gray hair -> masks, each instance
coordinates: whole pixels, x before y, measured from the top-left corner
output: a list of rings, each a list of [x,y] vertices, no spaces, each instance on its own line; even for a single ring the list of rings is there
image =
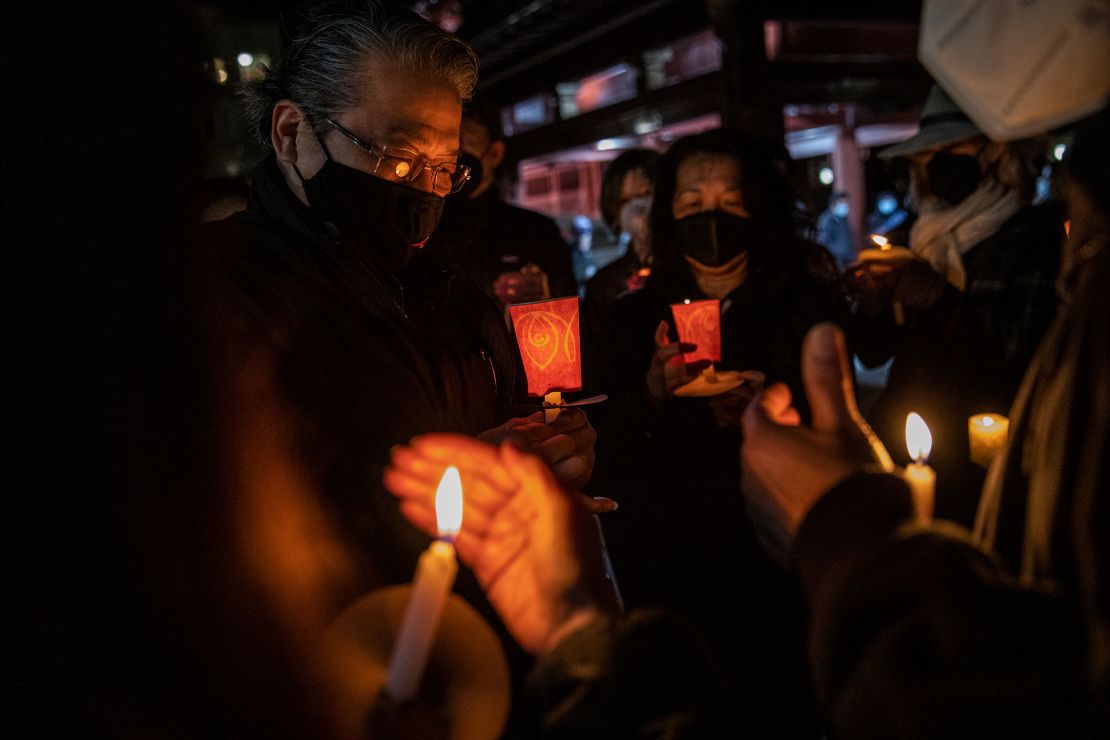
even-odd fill
[[[470,99],[477,81],[478,60],[475,53],[464,41],[411,13],[387,13],[376,1],[367,0],[363,3],[330,4],[304,14],[304,22],[291,31],[290,45],[275,70],[264,69],[267,77],[263,81],[245,84],[239,91],[246,104],[248,117],[262,144],[269,146],[271,119],[276,101],[289,98],[303,108],[311,124],[318,128],[324,120],[360,103],[359,93],[367,73],[367,61],[374,58],[388,59],[411,71],[441,79],[455,88],[461,101]]]

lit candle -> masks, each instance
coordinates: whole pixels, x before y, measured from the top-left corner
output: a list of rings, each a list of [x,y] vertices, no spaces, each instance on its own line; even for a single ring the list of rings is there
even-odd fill
[[[560,391],[553,391],[544,395],[545,410],[544,411],[544,421],[549,424],[555,420],[561,412],[561,408],[546,408],[547,405],[552,405],[557,407],[562,405],[562,397]]]
[[[992,462],[997,455],[1006,445],[1008,438],[1009,420],[1005,417],[998,414],[978,414],[969,417],[968,422],[970,457],[973,462],[985,468],[989,468]]]
[[[440,538],[432,543],[420,556],[412,588],[396,643],[390,660],[386,690],[390,697],[399,702],[412,699],[417,693],[445,605],[449,598],[458,568],[452,538],[460,531],[462,518],[462,489],[458,469],[454,466],[448,466],[443,474],[435,495],[436,514]]]
[[[932,442],[931,433],[921,416],[916,413],[910,413],[907,418],[906,427],[906,439],[908,452],[913,461],[903,470],[903,478],[910,487],[913,500],[915,515],[919,521],[928,522],[932,517],[934,505],[936,474],[925,462],[931,450]]]

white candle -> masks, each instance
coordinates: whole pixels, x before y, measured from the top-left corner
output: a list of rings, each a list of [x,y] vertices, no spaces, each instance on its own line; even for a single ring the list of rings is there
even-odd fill
[[[544,401],[545,405],[550,404],[557,406],[561,406],[563,402],[561,392],[557,391],[553,391],[544,395]],[[545,408],[544,413],[544,421],[549,424],[555,420],[559,415],[562,409],[556,408]]]
[[[441,539],[434,542],[420,556],[411,593],[390,661],[386,691],[395,701],[407,701],[416,696],[435,637],[442,614],[451,592],[458,568],[454,547],[450,539],[460,531],[462,516],[462,489],[458,469],[449,465],[442,477],[435,496],[438,527]]]
[[[968,422],[970,457],[973,462],[985,468],[989,468],[992,462],[997,455],[1006,445],[1008,438],[1009,420],[1004,416],[996,414],[979,414],[969,417]]]
[[[916,519],[923,522],[931,520],[934,508],[936,475],[934,470],[924,463],[931,451],[932,441],[931,433],[921,416],[912,412],[907,418],[906,427],[906,438],[909,455],[914,461],[907,465],[903,472],[903,477],[911,491]]]

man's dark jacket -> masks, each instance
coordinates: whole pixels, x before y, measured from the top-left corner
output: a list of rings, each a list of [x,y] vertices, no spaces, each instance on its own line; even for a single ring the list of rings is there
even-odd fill
[[[279,389],[294,418],[297,449],[317,491],[322,492],[348,542],[366,560],[367,586],[409,581],[428,539],[401,518],[395,500],[385,491],[380,479],[391,447],[428,431],[448,431],[475,434],[505,421],[516,382],[515,350],[494,306],[450,266],[444,255],[421,255],[397,277],[383,268],[372,249],[345,243],[330,224],[319,223],[290,190],[272,157],[256,173],[248,209],[210,227],[207,241],[223,267],[234,304],[274,355]],[[476,585],[464,574],[457,589],[480,606],[485,604]]]

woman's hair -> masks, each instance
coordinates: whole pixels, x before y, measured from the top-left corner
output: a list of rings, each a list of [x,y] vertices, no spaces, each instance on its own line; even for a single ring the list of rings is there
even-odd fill
[[[806,226],[805,216],[800,210],[795,196],[780,165],[765,144],[737,132],[724,129],[716,129],[683,138],[676,142],[660,160],[650,218],[654,259],[658,272],[671,270],[677,264],[681,265],[672,206],[676,188],[677,171],[682,163],[695,156],[722,156],[734,158],[739,165],[744,206],[765,236],[749,253],[754,264],[781,250],[789,250],[802,243],[798,236]]]
[[[600,197],[600,208],[603,219],[611,229],[618,229],[621,203],[621,188],[625,175],[631,172],[639,171],[650,181],[654,183],[660,155],[655,150],[635,149],[624,152],[613,160],[603,174]]]
[[[442,79],[454,87],[461,101],[470,99],[477,81],[478,60],[474,52],[464,41],[411,13],[388,12],[378,3],[370,0],[317,3],[286,24],[290,39],[289,47],[274,70],[265,69],[266,79],[246,84],[240,90],[254,130],[264,145],[270,145],[270,128],[273,109],[278,100],[290,99],[303,107],[313,126],[320,126],[323,118],[332,117],[359,104],[368,61],[375,58],[387,59],[410,71]]]

